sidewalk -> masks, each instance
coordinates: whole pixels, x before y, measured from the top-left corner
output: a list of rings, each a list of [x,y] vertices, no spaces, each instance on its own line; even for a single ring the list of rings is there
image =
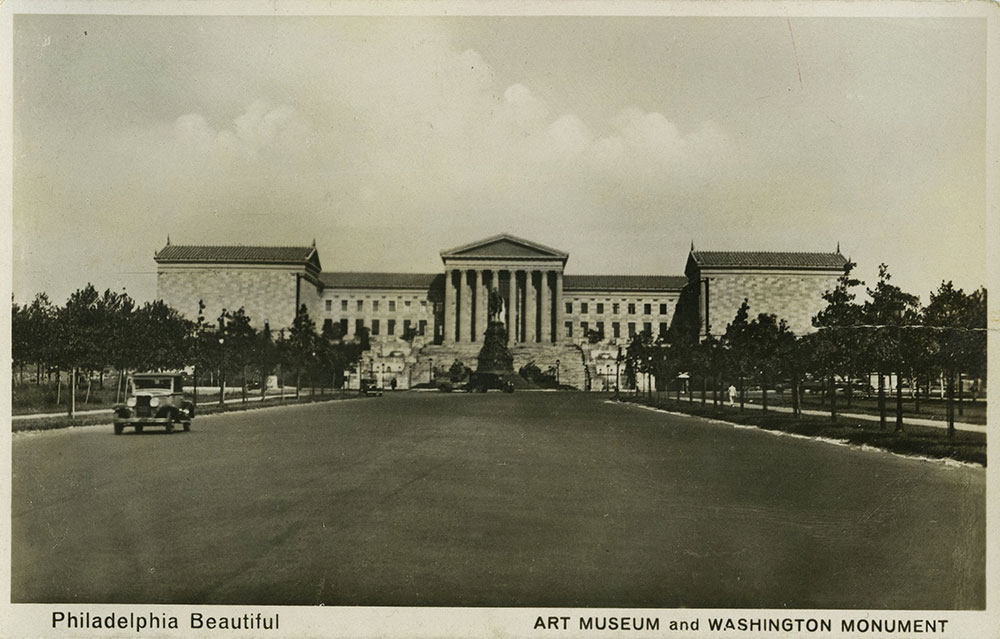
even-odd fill
[[[916,425],[943,429],[947,429],[947,422],[922,418],[904,417],[903,421],[904,425]],[[837,411],[837,419],[856,419],[860,420],[878,422],[880,418],[876,415]],[[987,425],[962,423],[956,421],[954,425],[956,430],[981,433],[987,433]],[[825,417],[829,418],[831,412],[812,409],[804,409],[800,411],[805,415]],[[792,413],[792,408],[781,406],[769,406],[768,411]],[[755,403],[746,403],[744,408],[762,410],[762,405]],[[887,414],[887,424],[894,426],[895,422],[895,414]],[[700,396],[690,400],[682,394],[681,400],[700,404]],[[671,395],[668,401],[675,401],[677,396]],[[709,398],[705,406],[709,406],[713,403]],[[728,406],[728,402],[720,402],[720,406]],[[731,410],[739,410],[737,405]]]
[[[11,416],[12,421],[49,418],[68,417],[68,410],[55,413],[39,413],[16,415]],[[76,416],[80,416],[95,415],[105,413],[111,418],[112,409],[110,407],[99,409],[82,411],[78,409],[75,413]],[[236,404],[244,402],[241,397],[237,397],[225,400],[225,404]],[[258,393],[247,397],[247,402],[260,402],[262,399]],[[218,405],[218,398],[211,401],[201,402],[201,405]],[[268,400],[272,399],[279,403],[279,394],[268,394]],[[285,398],[294,398],[294,388],[290,391],[286,391]],[[303,392],[303,396],[307,395]]]

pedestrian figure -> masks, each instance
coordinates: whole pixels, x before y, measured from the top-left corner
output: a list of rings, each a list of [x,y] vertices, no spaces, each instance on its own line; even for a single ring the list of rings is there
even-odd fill
[[[390,382],[391,390],[396,390],[397,386],[397,381],[395,377],[393,377]]]
[[[735,385],[731,384],[728,389],[729,402],[731,407],[735,406],[735,401],[737,393],[737,389],[736,389]]]

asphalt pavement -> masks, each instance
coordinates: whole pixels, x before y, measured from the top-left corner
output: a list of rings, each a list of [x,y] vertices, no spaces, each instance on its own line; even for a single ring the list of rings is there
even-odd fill
[[[923,461],[621,405],[582,393],[449,394],[403,392],[365,400],[279,407],[196,418],[191,432],[113,435],[109,425],[13,435],[12,600],[16,602],[355,605],[982,609],[985,605],[985,469],[936,461]]]

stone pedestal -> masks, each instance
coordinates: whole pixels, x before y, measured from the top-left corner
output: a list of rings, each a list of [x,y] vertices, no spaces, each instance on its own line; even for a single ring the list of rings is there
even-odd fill
[[[478,356],[478,365],[476,373],[489,373],[504,376],[513,374],[513,357],[507,345],[507,331],[503,323],[498,321],[490,321],[485,333],[483,345]]]

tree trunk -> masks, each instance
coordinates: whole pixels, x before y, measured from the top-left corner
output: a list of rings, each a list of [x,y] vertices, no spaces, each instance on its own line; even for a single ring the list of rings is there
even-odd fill
[[[301,381],[301,370],[299,369],[296,373],[296,383],[295,398],[296,400],[300,399]]]
[[[219,387],[220,391],[219,396],[219,406],[224,406],[225,396],[225,382],[224,371],[220,369],[219,374]]]
[[[57,367],[56,372],[56,381],[57,391],[56,404],[57,406],[61,404],[61,371]]]
[[[198,403],[198,369],[197,364],[193,369],[193,403],[196,407]]]
[[[248,399],[247,378],[247,368],[244,364],[242,371],[242,376],[241,393],[242,403],[246,403]]]
[[[914,409],[917,414],[920,414],[921,410],[920,403],[920,381],[918,375],[913,375],[914,397]]]
[[[846,389],[846,404],[848,409],[852,408],[853,400],[853,384],[850,375],[848,375],[848,381]]]
[[[829,377],[829,387],[830,407],[831,421],[836,423],[837,419],[836,391],[835,382],[835,377],[832,373]]]
[[[800,380],[797,374],[793,376],[792,383],[792,412],[794,417],[801,417],[800,390]]]
[[[87,390],[84,403],[85,405],[89,403],[89,400],[91,395],[92,379],[90,375],[88,375],[87,380]]]
[[[902,381],[902,375],[901,371],[897,371],[896,388],[896,409],[895,432],[899,433],[903,431],[903,406]]]
[[[963,402],[964,398],[963,379],[963,373],[959,372],[958,375],[958,387],[957,391],[958,409],[958,415],[963,417],[964,413],[964,407]]]
[[[740,387],[739,391],[740,399],[740,412],[743,413],[745,409],[745,402],[746,394],[745,381],[742,375],[739,379]]]
[[[707,379],[704,377],[702,377],[701,398],[701,404],[703,408],[706,404],[707,400]]]
[[[880,430],[886,430],[885,390],[885,382],[883,372],[879,369],[878,376],[878,405]]]
[[[950,371],[948,371],[947,384],[947,403],[946,408],[948,428],[947,429],[947,436],[950,438],[954,438],[955,432],[955,422],[954,405],[953,401],[954,397],[954,374]]]
[[[68,414],[70,419],[75,419],[75,415],[76,409],[75,405],[76,399],[76,367],[72,367],[70,374],[70,395],[69,410]]]

